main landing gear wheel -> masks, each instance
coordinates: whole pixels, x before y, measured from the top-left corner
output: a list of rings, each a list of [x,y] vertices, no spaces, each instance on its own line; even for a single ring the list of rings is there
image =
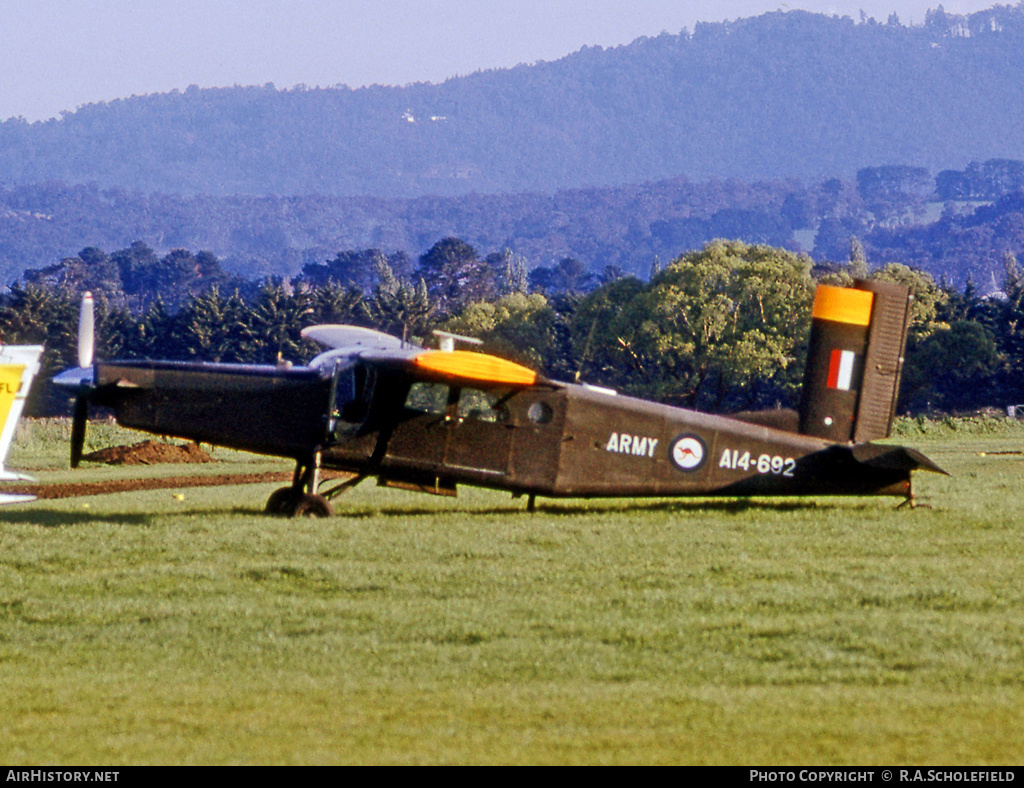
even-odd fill
[[[265,510],[268,514],[272,514],[293,517],[333,517],[333,507],[322,495],[305,493],[292,487],[284,487],[274,492],[268,499]]]
[[[297,459],[293,482],[291,486],[278,489],[268,499],[265,510],[269,514],[296,517],[331,517],[334,509],[325,497],[316,493],[319,486],[320,453],[318,449],[308,460]]]
[[[291,517],[305,517],[324,518],[333,516],[333,508],[326,498],[318,494],[304,494],[300,496],[291,513]]]
[[[272,493],[268,500],[264,511],[269,514],[284,515],[291,515],[295,507],[299,500],[304,494],[301,490],[298,490],[293,487],[283,487]]]

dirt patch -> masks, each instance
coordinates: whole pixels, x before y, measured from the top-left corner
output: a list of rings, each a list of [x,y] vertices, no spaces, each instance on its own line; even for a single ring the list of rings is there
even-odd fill
[[[144,490],[269,483],[274,482],[290,482],[294,479],[291,471],[242,474],[232,474],[209,476],[180,476],[150,479],[127,479],[77,483],[21,484],[3,487],[2,493],[26,494],[33,495],[41,499],[51,499],[97,495]],[[321,474],[323,480],[352,478],[352,474],[336,471],[326,471]]]
[[[28,484],[5,487],[3,492],[35,495],[41,499],[51,499],[97,495],[143,490],[166,489],[208,486],[233,485],[291,481],[293,475],[288,472],[270,472],[266,473],[214,476],[172,477],[155,479],[129,479],[98,482],[47,484]]]
[[[134,445],[110,447],[84,455],[83,460],[114,465],[147,465],[167,463],[203,463],[214,462],[209,454],[195,443],[171,444],[148,440]]]

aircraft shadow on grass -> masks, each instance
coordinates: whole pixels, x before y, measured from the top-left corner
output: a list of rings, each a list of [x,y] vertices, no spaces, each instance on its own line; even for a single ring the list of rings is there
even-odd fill
[[[27,525],[50,529],[109,524],[147,527],[152,526],[158,515],[143,513],[104,513],[88,511],[57,511],[38,508],[28,509],[6,510],[0,512],[0,524],[13,525]]]

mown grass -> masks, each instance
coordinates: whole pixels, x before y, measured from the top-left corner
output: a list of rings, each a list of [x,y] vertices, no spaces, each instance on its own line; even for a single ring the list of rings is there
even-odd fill
[[[338,516],[326,522],[267,518],[260,511],[273,486],[166,490],[41,502],[0,511],[0,761],[10,763],[1020,763],[1024,722],[1024,589],[1020,582],[1022,485],[1021,434],[1009,427],[979,434],[923,436],[913,442],[955,476],[919,475],[918,492],[933,508],[894,510],[894,499],[611,501],[542,502],[534,515],[507,496],[469,489],[452,501],[362,486],[337,501]],[[39,463],[41,477],[65,474]],[[88,472],[131,475],[131,468]]]

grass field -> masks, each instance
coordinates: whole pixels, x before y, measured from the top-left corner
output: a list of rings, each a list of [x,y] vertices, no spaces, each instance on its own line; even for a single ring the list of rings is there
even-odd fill
[[[1024,430],[994,421],[900,424],[901,442],[920,448],[954,476],[918,475],[917,492],[932,508],[895,510],[897,499],[542,501],[535,515],[505,495],[469,490],[453,501],[363,486],[336,502],[337,516],[327,521],[271,519],[260,512],[273,486],[165,490],[50,501],[0,509],[0,762],[12,764],[453,763],[1019,764],[1024,760],[1024,540],[1024,455]],[[12,453],[10,467],[35,468],[41,481],[67,479],[63,425],[30,424]],[[90,468],[76,475],[83,480],[158,473],[181,475],[176,468]],[[225,452],[217,470],[287,466]],[[92,430],[101,441],[125,436]]]

